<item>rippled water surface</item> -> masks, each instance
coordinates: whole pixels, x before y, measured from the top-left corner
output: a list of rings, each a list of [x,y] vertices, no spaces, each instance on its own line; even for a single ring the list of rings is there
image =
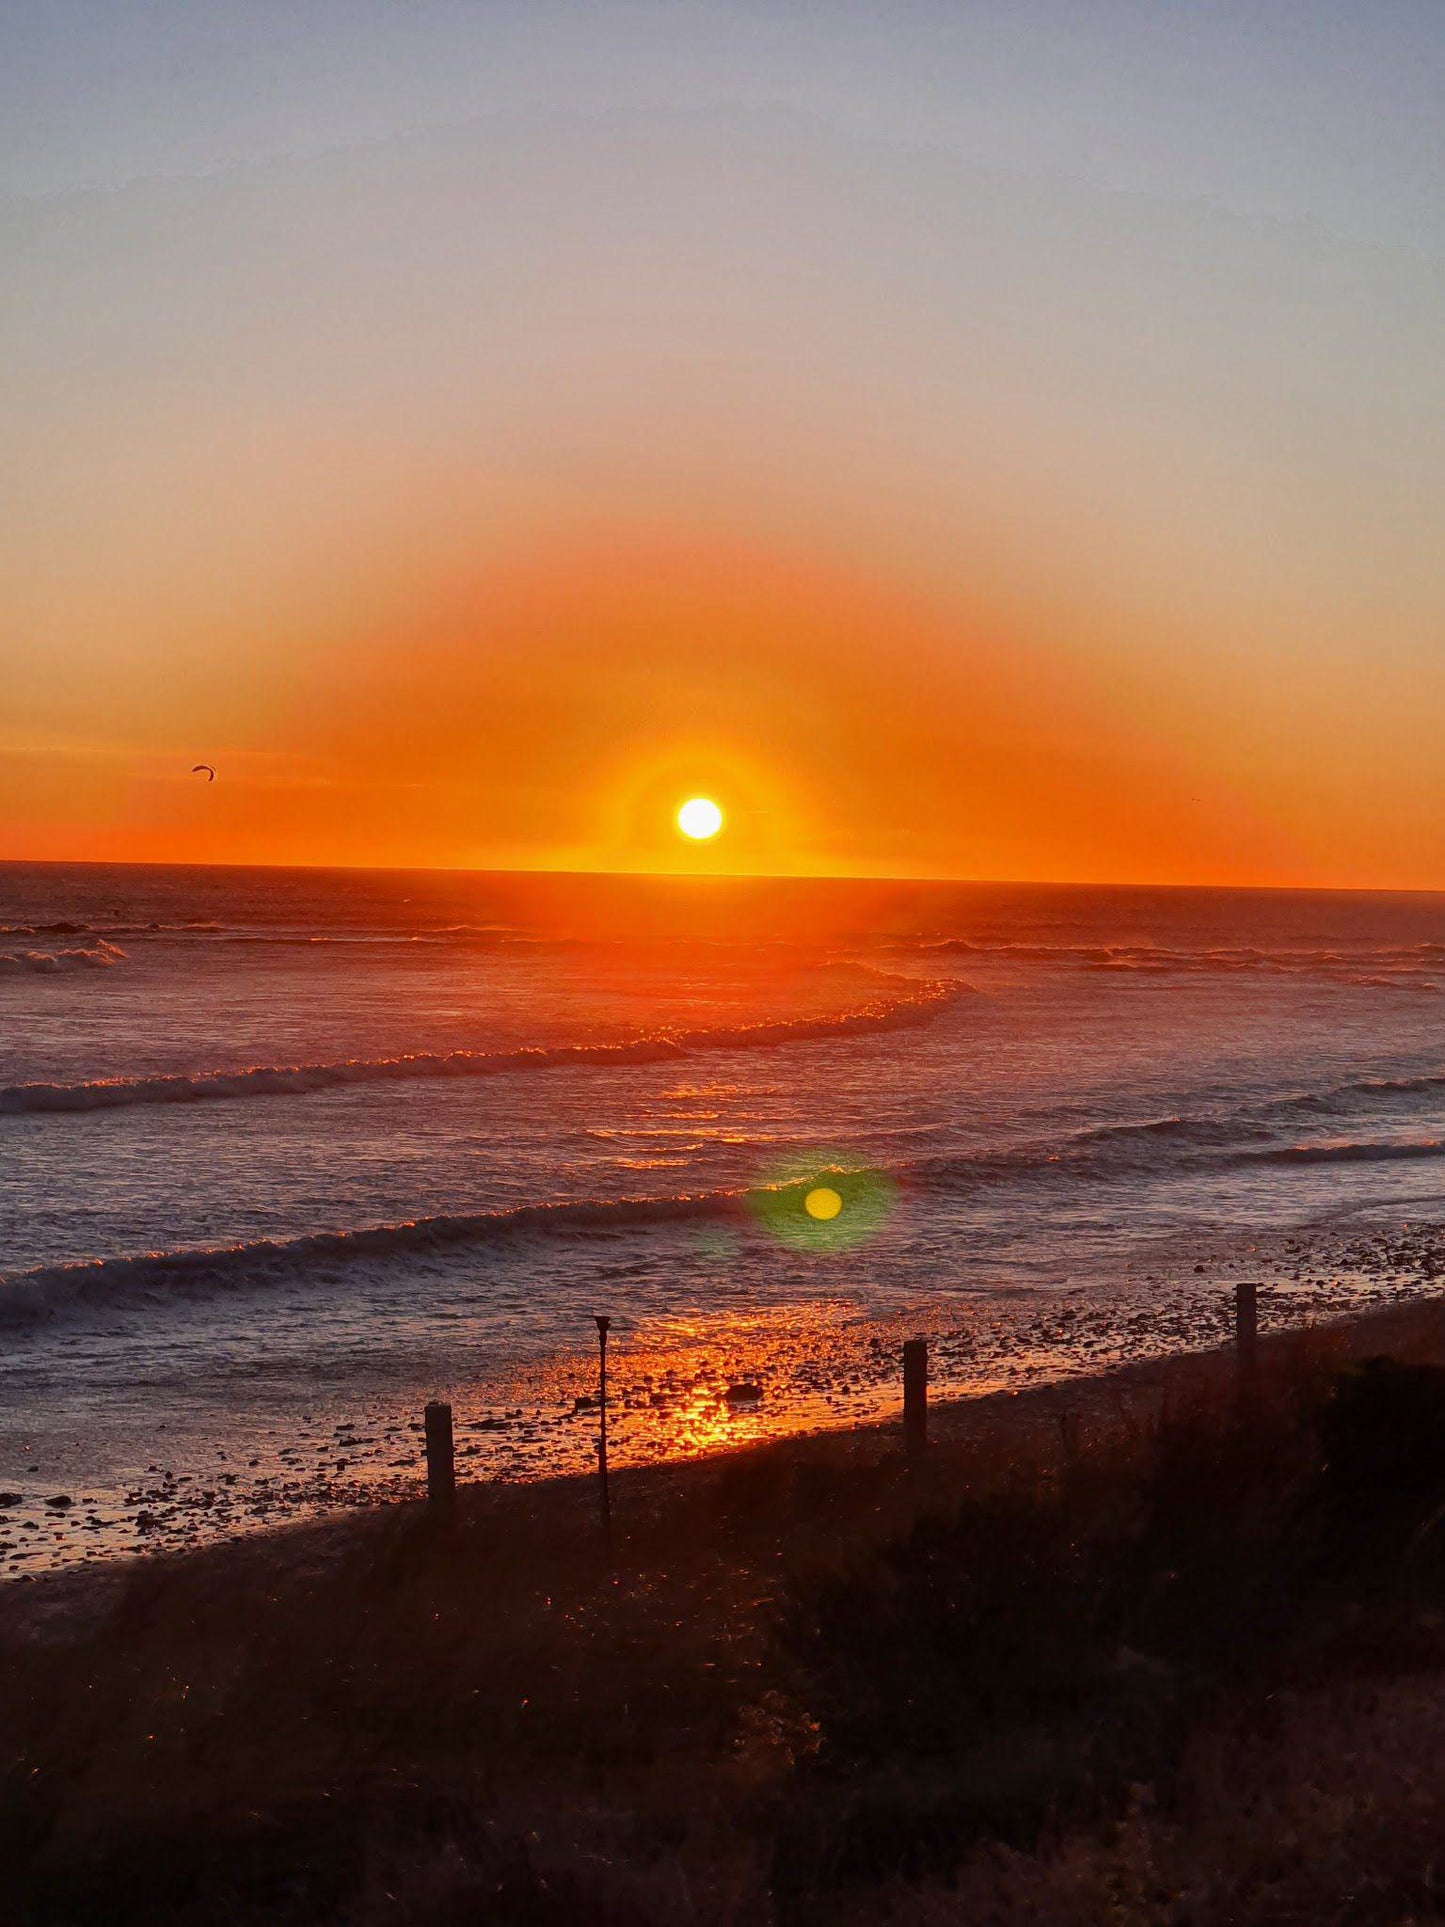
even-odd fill
[[[886,1409],[902,1330],[935,1331],[939,1375],[962,1387],[1127,1355],[1131,1342],[1178,1343],[1218,1327],[1219,1268],[1309,1226],[1429,1216],[1445,1151],[1445,899],[1423,897],[0,866],[0,1491],[0,1560],[13,1569],[241,1524],[414,1481],[419,1403],[441,1390],[454,1396],[477,1471],[507,1476],[587,1462],[594,1311],[614,1317],[621,1455],[701,1449],[751,1433]],[[844,1201],[834,1219],[811,1217],[805,1200],[823,1186]],[[745,1377],[761,1400],[724,1398]]]

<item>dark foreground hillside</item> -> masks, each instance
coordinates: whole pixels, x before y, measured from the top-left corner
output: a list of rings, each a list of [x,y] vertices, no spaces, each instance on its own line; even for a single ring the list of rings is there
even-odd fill
[[[1258,1401],[1241,1413],[1224,1358],[1181,1360],[1081,1386],[978,1401],[940,1416],[926,1464],[910,1472],[884,1432],[823,1438],[614,1480],[619,1533],[610,1571],[597,1539],[591,1489],[575,1484],[466,1491],[449,1529],[412,1507],[130,1569],[13,1586],[0,1596],[0,1918],[17,1923],[543,1924],[984,1922],[1159,1927],[1166,1923],[1406,1923],[1445,1919],[1445,1392],[1419,1361],[1445,1360],[1445,1310],[1428,1306],[1265,1347]]]

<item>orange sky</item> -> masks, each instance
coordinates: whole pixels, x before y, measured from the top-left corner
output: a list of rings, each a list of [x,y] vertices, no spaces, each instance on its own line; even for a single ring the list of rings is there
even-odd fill
[[[1077,880],[1445,887],[1445,594],[1437,526],[1445,473],[1437,252],[1194,194],[1096,182],[1076,168],[1000,166],[865,121],[869,66],[847,76],[853,115],[774,105],[518,109],[306,153],[271,152],[0,203],[0,246],[13,270],[0,347],[16,383],[0,467],[0,857],[782,872]],[[701,791],[728,813],[716,845],[688,846],[672,828],[677,803]]]
[[[139,694],[118,676],[74,695],[94,716],[94,735],[8,744],[0,754],[0,850],[28,857],[1229,882],[1442,882],[1439,780],[1387,761],[1410,695],[1333,672],[1333,687],[1274,690],[1246,657],[1222,686],[1180,622],[1162,659],[1132,651],[1095,593],[1070,599],[1005,580],[953,589],[850,559],[667,523],[541,529],[477,567],[448,540],[419,581],[412,549],[396,583],[369,560],[332,607],[324,594],[228,660],[137,655]],[[726,809],[726,832],[709,846],[688,845],[673,826],[677,804],[702,792]],[[1433,730],[1440,692],[1408,732]],[[219,768],[213,786],[189,773],[201,757]]]

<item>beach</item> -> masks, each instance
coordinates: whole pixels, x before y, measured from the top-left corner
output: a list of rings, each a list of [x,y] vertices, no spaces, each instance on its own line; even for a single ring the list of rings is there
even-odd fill
[[[669,1462],[761,1439],[879,1419],[896,1407],[901,1343],[926,1335],[942,1396],[1030,1385],[1219,1341],[1235,1279],[1265,1278],[1264,1326],[1314,1321],[1427,1290],[1438,1263],[1428,1226],[1445,1135],[1445,1089],[1434,1018],[1445,977],[1445,906],[1439,898],[1293,893],[0,865],[0,1143],[0,1491],[19,1495],[0,1531],[0,1573],[12,1576],[192,1544],[416,1491],[422,1407],[438,1397],[454,1404],[463,1474],[490,1483],[585,1470],[595,1447],[595,1315],[612,1318],[615,1463]],[[848,1201],[835,1219],[812,1219],[805,1201],[819,1187]]]
[[[850,1812],[881,1769],[895,1772],[893,1833],[838,1865],[843,1820],[819,1760],[871,1701],[861,1675],[818,1672],[817,1628],[876,1573],[906,1573],[905,1549],[976,1515],[993,1541],[988,1582],[1024,1598],[1042,1553],[1025,1522],[1065,1507],[1071,1535],[1116,1537],[1141,1479],[1189,1477],[1194,1505],[1172,1504],[1173,1560],[1188,1563],[1196,1536],[1259,1532],[1257,1482],[1273,1507],[1314,1473],[1304,1410],[1359,1357],[1445,1360],[1445,1310],[1425,1299],[1262,1342],[1255,1414],[1241,1421],[1229,1350],[1159,1360],[1064,1384],[934,1405],[925,1460],[908,1465],[896,1426],[851,1428],[613,1476],[613,1548],[600,1539],[593,1480],[463,1485],[451,1518],[407,1502],[187,1552],[46,1577],[0,1594],[0,1639],[12,1688],[2,1712],[6,1865],[18,1920],[444,1920],[488,1892],[504,1918],[650,1922],[956,1917],[910,1839],[931,1837],[918,1760],[851,1768]],[[1028,1820],[1035,1770],[1059,1819],[1082,1829],[1120,1794],[1097,1760],[1085,1800],[1058,1738],[1018,1785],[1018,1741],[990,1740],[989,1826],[952,1791],[953,1867],[979,1858],[995,1826],[1019,1845],[1058,1838]],[[1136,1696],[1172,1705],[1185,1661],[1122,1647],[1109,1661],[1108,1719],[1136,1720]],[[1415,1605],[1408,1651],[1379,1652],[1379,1599],[1370,1607],[1375,1673],[1409,1672],[1422,1705],[1445,1675],[1445,1620]],[[1263,1621],[1241,1637],[1258,1647],[1245,1699],[1288,1663],[1298,1708],[1324,1689],[1271,1650]],[[1295,1626],[1341,1610],[1337,1578],[1294,1610]],[[889,1664],[887,1611],[874,1629],[878,1688]],[[788,1857],[809,1889],[789,1900]],[[1202,1596],[1190,1605],[1203,1627],[1218,1611]],[[1064,1717],[1026,1710],[1032,1688],[1008,1720]],[[967,1778],[971,1739],[948,1770]]]
[[[0,529],[0,1927],[1445,1927],[1445,636],[1440,5],[1321,5],[545,0],[117,0],[0,9],[0,331],[8,388]]]
[[[1419,1305],[1426,1324],[1445,1269],[1445,1224],[1428,1222],[1389,1230],[1279,1239],[1277,1252],[1258,1248],[1189,1266],[1142,1311],[1134,1291],[1037,1294],[958,1327],[925,1301],[888,1322],[741,1316],[696,1338],[680,1332],[651,1352],[635,1346],[610,1360],[610,1443],[614,1465],[633,1466],[687,1461],[769,1440],[876,1425],[896,1416],[902,1397],[901,1350],[905,1337],[927,1337],[932,1395],[947,1410],[970,1411],[977,1397],[1054,1386],[1061,1397],[1094,1383],[1100,1371],[1124,1372],[1215,1349],[1234,1326],[1234,1285],[1241,1276],[1259,1280],[1260,1328],[1267,1334],[1311,1332],[1397,1310],[1408,1319]],[[106,1501],[57,1483],[53,1468],[28,1451],[8,1461],[13,1484],[0,1501],[0,1571],[15,1581],[69,1566],[176,1551],[340,1512],[414,1500],[426,1483],[421,1410],[390,1403],[372,1411],[361,1403],[326,1427],[304,1422],[251,1453],[213,1445],[198,1462],[193,1442],[158,1420],[145,1476]],[[593,1464],[597,1432],[597,1371],[570,1359],[544,1382],[547,1404],[507,1405],[487,1387],[454,1393],[459,1478],[473,1487],[545,1480]]]

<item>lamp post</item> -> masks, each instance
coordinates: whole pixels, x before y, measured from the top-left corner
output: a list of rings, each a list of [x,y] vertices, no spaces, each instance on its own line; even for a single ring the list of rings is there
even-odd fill
[[[611,1321],[607,1315],[594,1315],[598,1336],[600,1370],[599,1385],[599,1420],[598,1453],[600,1519],[605,1546],[609,1554],[611,1549],[611,1517],[608,1475],[607,1412],[607,1340]]]

